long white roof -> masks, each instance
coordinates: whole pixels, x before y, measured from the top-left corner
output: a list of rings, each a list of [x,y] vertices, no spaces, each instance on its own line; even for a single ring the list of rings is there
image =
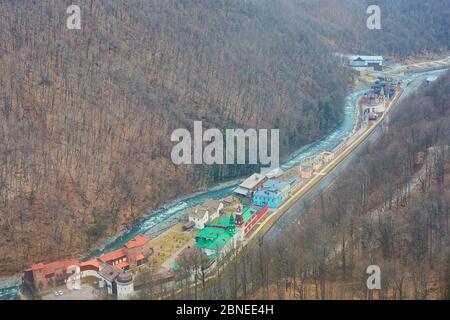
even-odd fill
[[[350,56],[350,60],[358,60],[356,59],[361,58],[363,60],[381,60],[382,62],[383,58],[382,56],[373,56],[357,55],[352,55],[354,56]]]
[[[252,189],[262,181],[264,180],[265,176],[261,174],[255,173],[252,175],[243,182],[240,185],[241,188],[250,189]]]
[[[235,189],[234,192],[235,193],[240,194],[246,196],[248,195],[249,191],[246,189],[239,187]]]
[[[266,173],[265,174],[266,177],[270,179],[271,178],[277,177],[283,174],[284,172],[281,168],[277,167],[279,168],[276,168]]]

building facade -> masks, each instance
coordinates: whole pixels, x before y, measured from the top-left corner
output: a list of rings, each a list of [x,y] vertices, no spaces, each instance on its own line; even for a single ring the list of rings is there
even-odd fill
[[[229,216],[221,216],[216,223],[209,224],[195,235],[196,246],[202,249],[208,257],[210,259],[221,259],[231,250],[237,247],[237,242],[243,238],[241,229],[236,228],[235,218],[233,214]]]
[[[111,265],[105,263],[100,266],[100,269],[98,273],[99,285],[100,288],[105,290],[108,294],[112,295],[116,295],[119,300],[123,300],[128,299],[134,294],[134,288],[133,277],[130,272],[126,272],[121,269]]]
[[[383,57],[381,56],[372,56],[358,55],[354,55],[356,56],[351,56],[349,59],[349,65],[353,67],[382,67],[383,63]]]
[[[307,179],[312,178],[313,174],[314,171],[313,171],[312,167],[308,166],[299,166],[299,173],[301,178],[303,179]]]
[[[57,286],[64,285],[69,277],[74,274],[79,266],[79,261],[76,259],[65,259],[67,260],[57,261],[48,264],[40,263],[33,264],[30,268],[26,269],[23,276],[24,284],[34,291],[42,292],[47,291]]]
[[[247,202],[247,203],[251,202],[254,192],[260,188],[262,188],[264,183],[267,179],[267,177],[266,176],[261,174],[255,173],[248,178],[243,182],[235,189],[233,193],[237,196],[245,203]]]
[[[280,191],[281,193],[282,201],[286,199],[289,195],[290,193],[291,187],[288,181],[284,180],[272,179],[270,179],[265,182],[264,187],[264,188],[269,189],[276,189]],[[257,193],[255,193],[256,197]]]
[[[203,208],[199,207],[193,207],[188,213],[188,219],[189,221],[194,223],[194,228],[199,229],[203,229],[208,221],[209,221],[209,214],[208,210],[204,210]]]
[[[255,205],[263,207],[267,204],[269,208],[276,208],[283,202],[283,198],[282,193],[280,190],[273,188],[264,188],[255,192],[253,197],[253,201]]]
[[[193,222],[196,229],[203,229],[208,222],[213,220],[219,217],[223,213],[224,205],[223,203],[217,200],[211,199],[207,199],[201,204],[192,208],[187,211],[188,221]]]
[[[65,284],[68,278],[78,270],[82,278],[86,276],[93,276],[101,278],[100,273],[102,266],[108,265],[119,270],[125,271],[143,264],[147,256],[151,254],[152,250],[149,246],[150,238],[144,235],[138,235],[129,241],[120,249],[108,253],[97,258],[82,262],[77,259],[69,259],[60,261],[56,261],[48,264],[40,263],[33,264],[30,268],[24,270],[23,280],[25,285],[33,292],[44,292]]]
[[[126,273],[120,273],[116,280],[117,292],[117,298],[120,300],[125,300],[131,298],[134,293],[134,287],[133,276],[128,272]]]
[[[265,207],[260,208],[246,207],[236,212],[236,226],[243,231],[242,236],[246,236],[252,229],[268,211],[268,205],[263,206]]]

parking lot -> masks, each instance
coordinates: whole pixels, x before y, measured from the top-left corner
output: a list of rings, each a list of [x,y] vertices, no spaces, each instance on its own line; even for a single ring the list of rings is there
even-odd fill
[[[56,288],[52,291],[45,294],[40,297],[44,300],[90,300],[99,298],[97,290],[89,284],[82,284],[80,290],[70,290],[64,286]],[[55,291],[62,291],[63,295],[55,295]]]

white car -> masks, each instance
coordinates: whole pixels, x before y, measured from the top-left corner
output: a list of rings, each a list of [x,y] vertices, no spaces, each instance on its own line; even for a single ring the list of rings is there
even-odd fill
[[[60,296],[64,295],[64,292],[60,290],[58,291],[57,291],[59,295]]]
[[[59,296],[59,292],[58,291],[54,291],[54,294],[56,297]]]

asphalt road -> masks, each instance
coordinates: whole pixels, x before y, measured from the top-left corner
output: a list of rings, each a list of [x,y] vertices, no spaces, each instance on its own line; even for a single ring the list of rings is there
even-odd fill
[[[291,224],[296,222],[298,218],[305,208],[305,205],[309,203],[322,193],[332,186],[337,177],[345,171],[348,166],[353,160],[360,155],[364,148],[366,146],[377,139],[382,131],[381,126],[379,126],[375,129],[374,129],[367,139],[363,142],[346,158],[342,161],[328,174],[299,199],[292,207],[287,210],[267,233],[263,236],[264,242],[269,243],[273,242],[286,227]]]
[[[291,224],[296,222],[301,214],[305,209],[305,205],[309,203],[322,193],[326,191],[333,184],[337,177],[345,171],[349,164],[361,155],[365,147],[377,140],[382,132],[382,126],[381,124],[376,127],[364,141],[354,149],[355,150],[342,161],[330,172],[299,199],[292,207],[287,210],[263,237],[265,243],[271,243]],[[408,85],[404,89],[404,91],[394,108],[408,96],[417,90],[427,77],[428,73],[422,76],[414,77],[411,81],[407,81]]]

